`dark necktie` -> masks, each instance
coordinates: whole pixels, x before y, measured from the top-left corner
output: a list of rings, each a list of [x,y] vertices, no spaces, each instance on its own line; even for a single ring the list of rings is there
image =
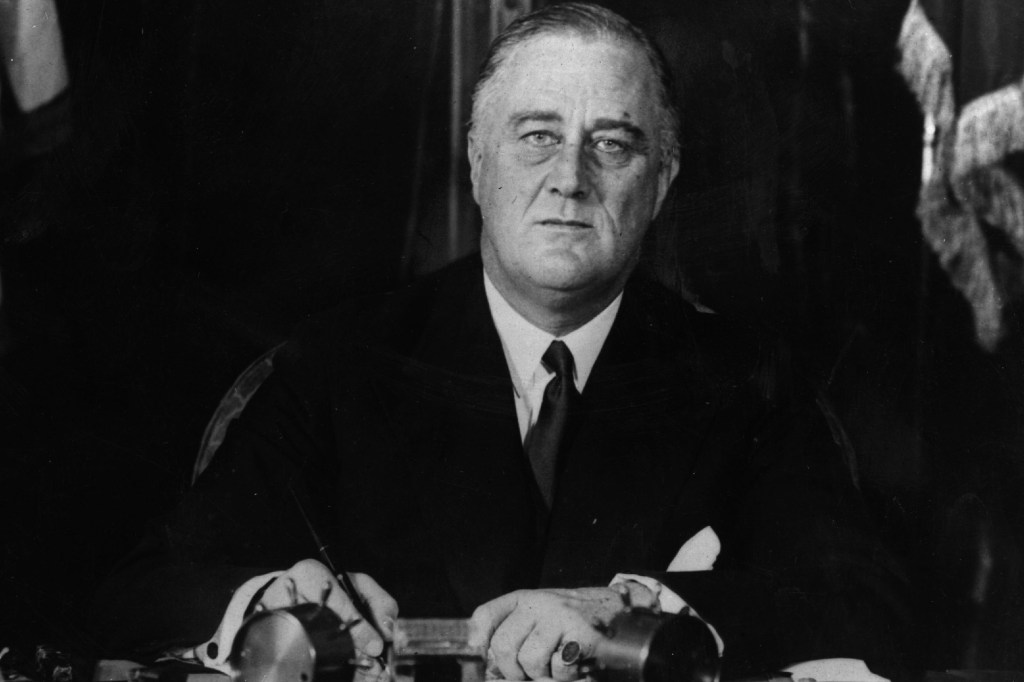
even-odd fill
[[[563,341],[554,340],[542,357],[543,366],[555,374],[546,385],[538,419],[528,433],[524,445],[538,486],[547,508],[551,508],[560,451],[563,447],[571,414],[581,397],[575,386],[573,356]]]

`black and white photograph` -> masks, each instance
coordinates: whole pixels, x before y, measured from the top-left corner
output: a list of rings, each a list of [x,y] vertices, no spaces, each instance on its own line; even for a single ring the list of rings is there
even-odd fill
[[[0,682],[1014,682],[1024,679],[1024,3],[1015,0],[203,0],[0,0]]]

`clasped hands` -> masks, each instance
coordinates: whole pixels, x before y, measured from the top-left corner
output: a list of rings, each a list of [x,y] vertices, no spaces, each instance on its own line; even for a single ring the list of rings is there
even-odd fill
[[[580,678],[578,661],[591,657],[601,636],[597,627],[608,624],[625,606],[622,590],[629,590],[629,603],[640,606],[656,607],[657,599],[653,592],[639,583],[629,582],[625,586],[554,589],[520,590],[503,595],[478,607],[471,617],[471,644],[487,652],[487,677],[511,680],[536,680],[549,679],[566,682]],[[325,590],[330,590],[326,605],[347,622],[359,619],[357,611],[330,570],[319,561],[308,559],[296,564],[268,585],[258,602],[261,608],[271,609],[289,606],[296,601],[319,601]],[[352,626],[351,633],[356,650],[371,660],[381,655],[385,641],[393,638],[398,606],[394,599],[369,576],[355,572],[349,577],[366,602],[380,631],[363,620]],[[563,661],[562,648],[568,642],[577,642],[581,651],[568,662]]]

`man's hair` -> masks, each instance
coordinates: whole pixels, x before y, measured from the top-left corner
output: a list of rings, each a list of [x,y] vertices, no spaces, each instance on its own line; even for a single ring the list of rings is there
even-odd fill
[[[603,7],[585,3],[570,2],[548,6],[518,18],[496,37],[491,44],[474,88],[470,129],[475,129],[498,93],[501,68],[517,46],[537,36],[573,33],[586,38],[616,39],[639,48],[647,58],[654,74],[657,87],[658,124],[660,131],[660,149],[663,160],[678,158],[680,115],[676,102],[674,82],[665,58],[653,42],[641,30],[619,15]]]

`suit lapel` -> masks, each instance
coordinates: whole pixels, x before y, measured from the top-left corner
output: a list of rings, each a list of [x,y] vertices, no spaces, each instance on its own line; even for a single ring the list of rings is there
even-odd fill
[[[464,614],[489,599],[516,588],[587,579],[600,585],[616,571],[669,562],[678,545],[709,522],[703,517],[682,518],[665,527],[673,513],[664,506],[675,502],[693,467],[702,429],[700,421],[708,416],[705,385],[698,372],[697,353],[685,329],[667,329],[664,320],[679,318],[647,305],[643,287],[630,287],[582,396],[585,403],[570,450],[563,457],[555,503],[547,522],[548,535],[538,534],[538,508],[532,475],[522,449],[508,368],[484,293],[480,260],[475,259],[439,281],[433,309],[412,361],[433,375],[425,384],[437,397],[420,404],[421,423],[431,424],[424,487],[451,586]]]
[[[483,286],[482,264],[478,256],[456,264],[446,276],[437,278],[431,301],[431,310],[414,353],[416,358],[427,364],[442,368],[452,373],[506,383],[509,390],[507,404],[514,407],[511,398],[511,382],[498,334],[492,321]]]
[[[441,396],[427,404],[426,418],[433,423],[432,463],[425,486],[432,498],[433,525],[440,543],[452,589],[458,595],[462,611],[467,613],[480,604],[507,591],[535,583],[538,564],[534,532],[535,523],[531,473],[522,451],[511,381],[499,336],[493,324],[483,288],[482,269],[479,259],[473,259],[439,283],[435,306],[415,354],[418,360],[442,375]]]
[[[675,505],[692,470],[700,447],[701,420],[711,417],[703,381],[696,370],[696,351],[685,329],[666,329],[665,320],[679,317],[657,315],[646,304],[643,286],[628,287],[619,313],[583,393],[585,410],[571,448],[566,454],[550,523],[542,580],[547,584],[579,583],[581,579],[602,585],[618,570],[665,568],[670,560],[662,557],[679,536],[697,531],[707,523],[703,518],[675,519],[667,505]]]

